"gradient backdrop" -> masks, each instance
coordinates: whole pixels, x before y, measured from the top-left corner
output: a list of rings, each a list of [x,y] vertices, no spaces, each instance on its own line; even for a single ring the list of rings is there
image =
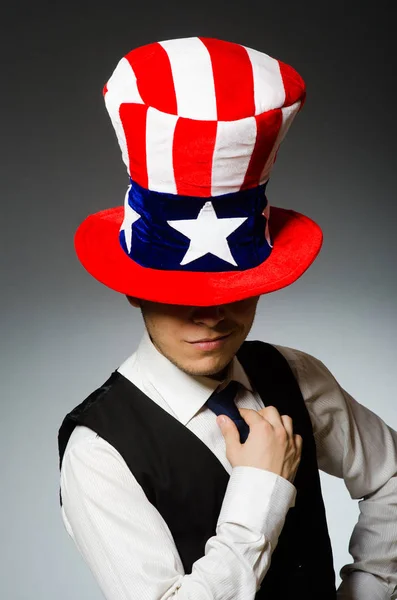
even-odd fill
[[[0,423],[0,532],[0,597],[5,600],[101,600],[101,592],[62,525],[58,497],[57,432],[64,415],[99,385],[134,350],[143,330],[139,312],[130,307],[125,298],[99,284],[85,272],[75,256],[72,240],[76,227],[90,213],[121,204],[129,181],[102,97],[102,88],[121,57],[132,48],[153,41],[197,35],[218,37],[256,48],[293,65],[307,81],[308,95],[306,105],[295,121],[282,148],[268,188],[269,204],[302,211],[321,224],[325,240],[321,254],[307,273],[292,286],[260,299],[257,318],[250,337],[299,348],[322,359],[344,387],[356,398],[396,429],[396,300],[395,87],[390,1],[278,2],[172,2],[146,0],[142,3],[114,1],[105,3],[59,2],[10,3],[2,9],[1,129],[2,275],[2,381],[6,383],[2,393]],[[351,500],[342,480],[321,474],[337,572],[349,560],[348,541],[359,512],[357,502]]]

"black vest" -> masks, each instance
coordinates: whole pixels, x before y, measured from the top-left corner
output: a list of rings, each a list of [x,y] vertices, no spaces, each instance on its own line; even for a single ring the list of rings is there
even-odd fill
[[[172,534],[186,573],[191,574],[193,563],[203,557],[206,541],[216,534],[216,526],[229,478],[227,471],[207,446],[185,426],[150,399],[118,371],[114,371],[106,382],[66,415],[59,430],[59,469],[69,437],[76,425],[86,425],[112,445],[122,456],[148,498],[165,520]],[[256,600],[285,600],[293,598],[308,600],[336,600],[336,591],[332,552],[321,490],[314,437],[310,417],[298,385],[287,361],[275,347],[264,342],[252,341],[243,343],[237,355],[252,384],[266,405],[274,405],[281,414],[292,416],[295,432],[303,437],[302,457],[294,483],[297,489],[296,503],[288,512],[277,546],[272,555],[271,564],[256,595]]]

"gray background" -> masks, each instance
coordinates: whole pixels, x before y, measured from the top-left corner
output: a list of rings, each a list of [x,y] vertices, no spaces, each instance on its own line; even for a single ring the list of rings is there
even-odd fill
[[[79,223],[90,213],[121,204],[129,181],[102,98],[102,88],[120,58],[134,47],[157,40],[196,35],[212,36],[238,42],[265,52],[293,65],[307,81],[308,99],[286,138],[268,188],[269,203],[303,212],[321,224],[325,237],[322,252],[308,272],[290,288],[262,297],[251,337],[302,349],[322,359],[349,392],[396,429],[395,380],[397,354],[395,341],[396,304],[395,106],[393,49],[388,3],[342,2],[219,2],[115,2],[105,3],[14,2],[2,7],[1,167],[2,357],[1,363],[3,387],[0,423],[1,492],[0,497],[0,595],[2,599],[100,600],[100,590],[63,527],[58,500],[57,432],[64,415],[106,379],[135,348],[143,329],[139,313],[129,306],[125,298],[99,284],[85,272],[74,254],[73,235]],[[357,502],[351,501],[343,481],[321,474],[337,571],[349,560],[348,541],[358,514]]]

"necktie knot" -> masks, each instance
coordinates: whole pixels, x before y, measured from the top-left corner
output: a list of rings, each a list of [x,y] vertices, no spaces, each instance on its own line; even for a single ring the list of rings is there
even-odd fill
[[[240,442],[243,443],[246,439],[249,432],[249,428],[245,421],[242,418],[235,403],[235,398],[240,387],[240,383],[234,380],[229,382],[227,386],[223,390],[219,391],[215,390],[205,404],[217,415],[226,415],[235,422],[240,434]]]

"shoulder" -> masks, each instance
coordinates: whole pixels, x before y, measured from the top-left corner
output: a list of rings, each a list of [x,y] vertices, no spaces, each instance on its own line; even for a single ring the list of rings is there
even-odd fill
[[[252,340],[247,344],[245,353],[247,357],[247,351],[261,354],[261,348],[270,347],[279,352],[286,360],[302,391],[307,392],[304,396],[310,395],[308,387],[317,387],[319,382],[336,383],[335,379],[330,371],[322,361],[317,357],[303,350],[297,348],[269,342],[265,342],[262,340]],[[264,359],[268,355],[264,351],[263,355]],[[239,360],[239,353],[237,357]]]
[[[250,352],[256,352],[260,351],[262,347],[265,348],[271,346],[281,353],[292,367],[298,368],[307,364],[312,364],[323,365],[320,359],[305,351],[297,348],[274,343],[262,340],[247,340],[247,349],[250,348]]]
[[[252,351],[260,352],[260,344],[270,346],[284,357],[292,372],[297,382],[302,394],[303,398],[307,404],[312,404],[316,399],[325,394],[333,393],[339,389],[339,384],[331,372],[321,360],[308,352],[294,347],[257,340],[253,340],[251,347]],[[264,359],[267,353],[263,353]]]
[[[88,427],[81,425],[76,425],[72,432],[70,436],[64,452],[64,460],[72,455],[83,451],[89,447],[95,445],[96,441],[101,439],[96,432]]]
[[[297,381],[302,393],[305,402],[310,405],[317,399],[321,397],[338,394],[342,391],[338,382],[332,373],[324,363],[317,357],[300,349],[295,348],[278,344],[272,344],[286,359]]]
[[[297,348],[274,343],[266,342],[271,346],[280,352],[285,359],[286,359],[296,378],[300,379],[306,377],[315,372],[321,372],[325,375],[330,375],[330,372],[321,360],[315,356],[307,352]]]
[[[107,465],[118,463],[124,463],[124,460],[118,451],[108,442],[100,436],[92,429],[83,425],[77,425],[71,434],[64,452],[61,471],[61,478],[72,473],[84,475],[85,471],[93,468],[97,466],[102,467],[106,464]]]
[[[85,426],[81,425],[77,425],[74,429],[68,441],[65,451],[65,455],[73,449],[77,448],[79,446],[83,446],[90,443],[99,437],[97,433],[91,429]]]
[[[109,443],[94,431],[84,425],[78,425],[73,431],[69,439],[64,455],[60,476],[60,485],[64,508],[66,512],[74,512],[76,507],[83,505],[100,498],[104,495],[110,497],[117,498],[126,493],[140,501],[144,495],[143,491],[121,454]]]
[[[279,351],[285,358],[290,365],[292,369],[299,371],[310,366],[325,366],[320,359],[309,353],[297,348],[272,343],[271,345]]]

